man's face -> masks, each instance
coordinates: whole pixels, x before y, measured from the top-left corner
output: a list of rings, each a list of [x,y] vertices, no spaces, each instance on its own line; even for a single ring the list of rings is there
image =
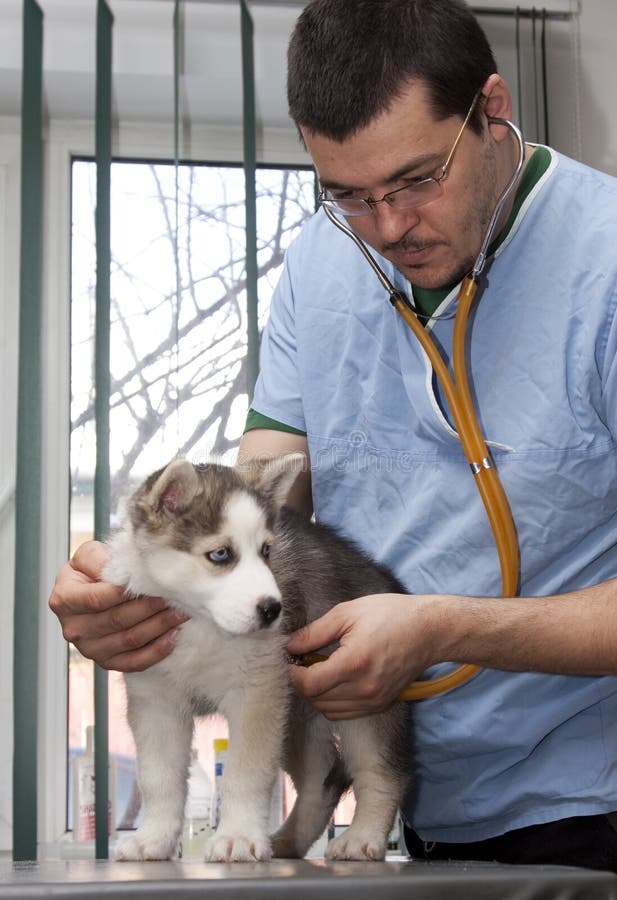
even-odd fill
[[[442,193],[425,205],[410,209],[393,209],[386,202],[378,203],[369,215],[348,217],[347,222],[357,235],[391,262],[416,286],[428,288],[441,287],[454,283],[471,269],[478,253],[500,190],[507,179],[500,174],[496,147],[487,128],[478,136],[468,126],[462,136],[442,185]],[[316,167],[321,184],[335,196],[381,199],[384,194],[421,177],[439,175],[462,125],[459,116],[437,122],[431,114],[424,85],[418,82],[410,85],[389,110],[353,136],[341,143],[303,129],[303,136]]]

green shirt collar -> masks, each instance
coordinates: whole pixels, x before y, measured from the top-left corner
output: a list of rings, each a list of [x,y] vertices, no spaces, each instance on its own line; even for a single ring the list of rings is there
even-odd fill
[[[543,146],[538,146],[527,163],[517,189],[512,210],[504,227],[498,236],[489,247],[488,256],[493,255],[507,237],[517,217],[524,202],[549,167],[551,160],[551,154],[549,149]],[[429,318],[441,304],[452,289],[453,285],[442,288],[422,288],[412,285],[414,302],[416,308],[422,317]]]

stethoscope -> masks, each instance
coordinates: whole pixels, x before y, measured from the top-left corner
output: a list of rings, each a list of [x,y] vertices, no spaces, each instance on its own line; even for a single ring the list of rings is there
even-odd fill
[[[488,123],[507,126],[517,141],[519,157],[515,170],[498,200],[484,237],[481,248],[472,270],[464,279],[460,288],[454,326],[452,357],[453,378],[428,332],[420,322],[407,297],[395,288],[362,240],[325,205],[324,211],[333,224],[353,240],[363,254],[388,294],[391,303],[414,333],[423,348],[444,391],[460,441],[485,507],[496,545],[500,564],[503,597],[515,596],[518,592],[519,572],[519,553],[516,532],[507,498],[497,472],[493,464],[475,412],[469,388],[465,357],[465,340],[468,315],[487,259],[488,249],[505,204],[515,188],[524,165],[525,147],[521,132],[510,120],[489,116]],[[436,695],[461,685],[481,670],[477,665],[465,664],[442,676],[412,683],[400,696],[400,700],[414,700]]]

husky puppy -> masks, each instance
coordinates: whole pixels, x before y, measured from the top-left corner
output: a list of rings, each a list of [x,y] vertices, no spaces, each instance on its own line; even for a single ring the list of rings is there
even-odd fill
[[[349,829],[328,844],[326,856],[332,859],[383,859],[398,803],[406,785],[406,705],[399,703],[383,714],[332,724],[291,691],[284,648],[288,634],[322,614],[338,602],[368,594],[404,590],[394,577],[328,528],[312,523],[282,504],[306,457],[299,453],[235,468],[177,460],[150,476],[130,498],[124,523],[109,541],[109,559],[103,577],[134,593],[161,596],[192,618],[181,626],[172,654],[148,670],[126,675],[128,718],[136,742],[138,779],[145,807],[141,827],[118,842],[117,860],[169,859],[175,852],[183,821],[194,716],[220,711],[227,719],[230,733],[219,826],[207,842],[205,857],[210,861],[250,861],[281,857],[302,857],[323,832],[342,793],[353,783],[358,806]],[[282,766],[291,775],[298,797],[289,817],[273,837],[267,832],[274,777]]]

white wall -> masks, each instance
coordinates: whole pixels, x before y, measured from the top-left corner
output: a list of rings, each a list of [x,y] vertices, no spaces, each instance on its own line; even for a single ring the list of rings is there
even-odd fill
[[[613,0],[582,0],[582,8],[580,34],[581,136],[581,159],[593,166],[617,176],[617,2]]]
[[[66,553],[68,472],[66,424],[68,420],[69,184],[68,169],[71,152],[92,153],[93,135],[95,0],[39,0],[45,13],[45,105],[50,121],[47,131],[46,158],[44,300],[44,463],[41,694],[41,840],[51,842],[61,828],[63,791],[64,645],[53,617],[46,610],[46,598],[54,573]],[[10,848],[11,807],[13,520],[12,487],[14,479],[16,406],[19,190],[19,129],[21,42],[21,0],[0,0],[0,503],[0,731],[0,772],[0,851]],[[577,24],[559,23],[549,30],[551,139],[558,149],[617,175],[617,113],[614,87],[617,82],[617,2],[613,0],[583,0]],[[171,156],[173,145],[172,110],[173,104],[171,43],[168,35],[173,4],[143,0],[110,0],[117,20],[114,41],[114,112],[122,124],[116,129],[114,150],[125,155]],[[206,159],[242,159],[239,21],[236,3],[187,3],[183,90],[183,156]],[[287,119],[284,92],[285,44],[297,11],[285,6],[270,7],[254,7],[260,159],[266,162],[308,162]],[[481,19],[493,41],[501,68],[515,92],[515,62],[513,22],[486,18]],[[530,55],[525,51],[525,107],[532,89]],[[576,7],[576,0],[545,0],[555,9]]]
[[[574,27],[570,22],[549,22],[548,43],[551,141],[557,148],[616,174],[617,128],[614,112],[615,56],[614,38],[617,33],[617,3],[613,0],[543,0],[549,10],[581,10]],[[114,114],[119,122],[156,122],[166,129],[172,150],[173,62],[171,31],[173,3],[156,0],[108,0],[114,15]],[[185,139],[198,125],[238,126],[241,122],[242,101],[238,3],[234,0],[214,2],[187,2],[184,7],[185,40],[183,45],[181,99]],[[94,104],[94,37],[96,0],[38,0],[45,14],[44,53],[45,82],[43,103],[51,120],[90,120]],[[253,8],[255,31],[256,96],[258,123],[288,132],[290,144],[296,137],[287,120],[284,83],[286,41],[298,10],[286,5],[267,7],[260,3]],[[0,117],[20,115],[21,0],[2,0],[0,7]],[[515,30],[513,19],[479,16],[494,46],[500,67],[516,96]],[[529,115],[532,90],[531,24],[522,20],[524,105]],[[472,0],[475,6],[515,6],[510,0]],[[532,123],[525,121],[525,131],[534,139]]]

